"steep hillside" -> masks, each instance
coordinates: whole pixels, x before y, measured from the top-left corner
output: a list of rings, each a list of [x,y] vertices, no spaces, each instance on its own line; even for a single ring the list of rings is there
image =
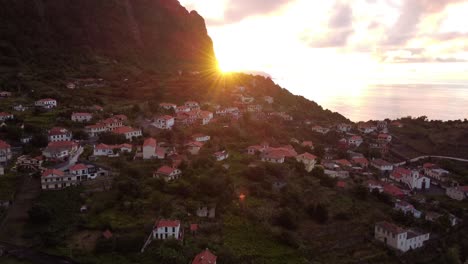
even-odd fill
[[[203,18],[196,11],[189,12],[175,0],[108,0],[104,1],[86,0],[75,1],[69,0],[0,0],[0,64],[13,66],[22,63],[48,65],[72,59],[92,58],[98,56],[110,57],[114,59],[130,59],[156,66],[165,67],[182,65],[200,68],[213,66],[215,59],[212,42],[208,35]]]

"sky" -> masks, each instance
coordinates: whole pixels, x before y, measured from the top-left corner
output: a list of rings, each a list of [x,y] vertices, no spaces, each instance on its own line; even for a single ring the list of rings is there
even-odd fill
[[[364,86],[372,84],[407,83],[457,83],[468,84],[468,0],[267,0],[179,0],[189,10],[195,10],[205,18],[209,33],[213,40],[217,57],[222,71],[256,71],[268,73],[278,83],[293,92],[320,101],[320,96],[324,98],[337,93],[359,93]]]

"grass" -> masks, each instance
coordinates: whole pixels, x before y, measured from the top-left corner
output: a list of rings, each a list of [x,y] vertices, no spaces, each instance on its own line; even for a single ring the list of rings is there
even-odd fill
[[[254,263],[305,263],[305,262],[299,255],[295,249],[282,245],[273,238],[266,229],[258,225],[238,216],[229,215],[224,217],[223,235],[225,245],[238,257],[252,257],[259,260]]]

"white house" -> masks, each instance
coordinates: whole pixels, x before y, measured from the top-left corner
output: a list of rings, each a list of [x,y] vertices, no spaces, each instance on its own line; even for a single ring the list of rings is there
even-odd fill
[[[199,118],[201,119],[201,123],[202,125],[206,125],[210,123],[210,122],[213,118],[213,113],[208,111],[200,111],[198,114]]]
[[[64,141],[68,141],[72,140],[72,133],[68,130],[66,128],[58,127],[54,127],[48,131],[48,141],[51,142]]]
[[[368,134],[373,132],[377,130],[377,127],[375,125],[368,123],[362,123],[358,125],[358,130],[365,134]]]
[[[419,189],[417,190],[425,189],[429,189],[430,187],[430,178],[426,177],[415,170],[413,170],[410,175],[406,175],[402,178],[402,182],[403,182],[407,185],[410,190]]]
[[[453,199],[460,201],[464,200],[464,199],[468,198],[468,186],[458,186],[454,187],[451,187],[446,189],[446,195]]]
[[[225,160],[229,157],[229,153],[225,150],[224,151],[220,151],[213,154],[216,160],[217,161],[221,161]]]
[[[137,129],[127,126],[122,126],[124,127],[119,127],[112,130],[112,134],[113,133],[121,135],[124,135],[127,140],[132,140],[135,138],[142,136],[142,132],[141,129]]]
[[[317,125],[312,127],[312,131],[323,134],[327,134],[330,130],[331,129],[320,126]]]
[[[4,121],[9,120],[14,118],[14,115],[10,113],[2,112],[0,112],[0,121]]]
[[[76,153],[78,152],[79,148],[78,144],[72,141],[58,141],[54,142],[49,142],[48,146],[42,151],[42,153],[46,158],[51,159],[56,159],[63,160],[68,158],[72,156]]]
[[[269,104],[273,104],[274,102],[274,98],[270,96],[264,96],[263,98],[265,102],[267,102]]]
[[[83,181],[95,179],[99,176],[103,176],[108,174],[108,171],[105,170],[101,168],[99,168],[93,165],[89,165],[80,163],[69,168],[70,175],[76,176],[77,181]]]
[[[165,181],[169,181],[174,180],[179,178],[182,173],[182,171],[176,168],[171,167],[167,166],[163,166],[153,173],[153,177],[155,178],[159,178],[162,177]]]
[[[194,141],[201,142],[206,142],[210,140],[212,138],[208,135],[204,134],[196,134],[192,136],[192,138]]]
[[[75,175],[67,175],[62,171],[54,169],[51,169],[47,170],[42,173],[41,182],[41,186],[42,190],[56,190],[65,188],[71,186],[77,185],[79,183],[78,182]]]
[[[175,118],[171,116],[167,115],[165,115],[157,118],[156,118],[152,124],[152,126],[153,126],[160,129],[171,130],[175,123]]]
[[[175,111],[177,113],[187,113],[191,111],[191,108],[186,106],[180,106],[176,108]]]
[[[403,212],[405,215],[408,214],[408,213],[413,215],[413,217],[418,218],[420,218],[422,214],[421,211],[416,210],[414,206],[411,204],[405,201],[396,200],[394,208],[395,210]]]
[[[9,144],[2,140],[0,140],[0,163],[5,163],[12,158],[11,146]]]
[[[171,110],[171,109],[175,110],[177,107],[177,105],[176,104],[168,103],[161,103],[160,102],[159,107],[164,109],[167,110]]]
[[[153,239],[162,240],[168,239],[172,238],[177,240],[182,239],[181,224],[179,220],[159,220],[159,221],[155,223],[152,234],[153,235]]]
[[[55,99],[47,98],[45,99],[41,99],[35,102],[35,106],[45,108],[45,109],[49,109],[57,107],[57,101]]]
[[[20,104],[18,105],[13,106],[13,110],[20,112],[23,112],[27,110],[29,108],[24,106]]]
[[[311,172],[314,168],[317,161],[317,157],[307,152],[304,153],[297,156],[296,155],[296,160],[304,164],[306,171]]]
[[[359,147],[363,142],[363,138],[360,136],[355,135],[355,136],[350,137],[348,140],[349,145],[355,145],[353,146]]]
[[[341,123],[337,125],[337,130],[340,132],[348,132],[350,131],[352,127],[351,124]]]
[[[72,121],[77,122],[87,122],[91,121],[91,120],[93,116],[91,113],[79,112],[75,113],[72,113],[71,118]]]
[[[272,150],[266,150],[261,156],[261,160],[265,162],[276,163],[284,163],[285,159],[285,156],[283,152],[282,151]]]
[[[441,168],[435,164],[430,163],[426,163],[423,165],[424,173],[425,175],[439,181],[446,181],[450,172]]]
[[[189,101],[185,102],[184,106],[190,108],[190,110],[199,110],[200,108],[200,106],[198,102],[192,101]]]
[[[371,161],[371,165],[376,168],[382,172],[388,171],[392,171],[393,169],[393,164],[390,163],[384,160],[380,159],[375,159]]]
[[[414,230],[404,229],[395,225],[391,223],[385,222],[380,222],[375,224],[375,238],[391,248],[405,252],[411,249],[419,248],[423,246],[425,241],[429,240],[430,233],[421,233]]]
[[[143,159],[151,159],[155,157],[156,157],[156,153],[157,143],[156,139],[152,138],[146,138],[143,144]]]
[[[105,132],[109,131],[109,129],[106,124],[101,123],[97,123],[99,124],[89,125],[85,127],[85,131],[89,136],[93,137]]]
[[[113,156],[118,156],[115,152],[115,150],[120,150],[120,152],[131,152],[133,148],[130,144],[113,145],[101,144],[103,143],[94,146],[93,156],[97,156],[108,156],[106,157]]]

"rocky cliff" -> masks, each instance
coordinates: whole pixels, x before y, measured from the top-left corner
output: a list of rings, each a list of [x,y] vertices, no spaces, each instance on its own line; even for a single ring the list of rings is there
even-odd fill
[[[199,14],[193,11],[189,12],[175,0],[0,0],[0,64],[11,64],[32,61],[42,64],[58,58],[83,57],[97,57],[102,56],[117,59],[131,59],[164,66],[182,64],[191,67],[209,67],[213,65],[215,60],[212,42],[207,33],[204,20]]]

